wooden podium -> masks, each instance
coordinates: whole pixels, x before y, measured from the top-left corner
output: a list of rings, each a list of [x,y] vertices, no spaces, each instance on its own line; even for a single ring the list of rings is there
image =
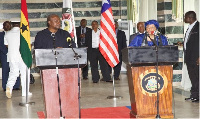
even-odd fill
[[[78,95],[79,91],[78,82],[78,62],[74,57],[74,53],[71,48],[58,48],[60,49],[56,49],[57,57],[57,63],[59,78],[60,93],[61,105],[62,117],[69,118],[79,118],[79,102]],[[41,69],[41,73],[43,88],[44,99],[45,105],[45,114],[46,118],[60,118],[60,107],[59,100],[58,85],[56,69],[55,50],[53,49],[36,49],[35,52],[36,66],[40,68]],[[85,48],[74,48],[75,52],[82,56],[79,60],[80,66],[80,68],[85,66],[87,61],[87,49]]]
[[[131,108],[130,117],[133,118],[155,118],[157,114],[157,108],[156,104],[157,98],[157,86],[156,75],[157,77],[156,68],[156,54],[155,47],[150,47],[146,46],[148,47],[132,47],[126,48],[122,50],[123,55],[123,60],[127,65],[127,70],[129,89],[130,98],[131,104]],[[158,49],[158,77],[159,109],[159,113],[162,119],[163,118],[172,118],[174,117],[172,111],[172,88],[173,70],[172,65],[177,62],[178,62],[178,47],[176,46],[160,46]]]

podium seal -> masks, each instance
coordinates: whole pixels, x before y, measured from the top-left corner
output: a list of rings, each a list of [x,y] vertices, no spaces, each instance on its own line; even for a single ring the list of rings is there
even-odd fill
[[[155,71],[150,71],[152,72],[145,71],[145,73],[140,74],[140,79],[139,79],[141,83],[140,84],[142,91],[143,94],[146,95],[152,96],[153,95],[158,95],[156,94],[157,92],[157,84],[156,75],[157,75]],[[167,88],[167,84],[168,84],[166,76],[160,72],[158,74],[158,91],[161,95],[163,93],[163,89],[166,88]]]

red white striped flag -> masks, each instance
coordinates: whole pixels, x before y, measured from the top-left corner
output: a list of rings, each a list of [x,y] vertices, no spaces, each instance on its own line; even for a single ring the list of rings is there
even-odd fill
[[[110,2],[110,0],[102,0],[101,20],[100,25],[101,25],[100,36],[100,40],[99,49],[101,53],[104,57],[110,66],[112,67],[116,66],[119,62],[119,57],[117,41],[115,27],[114,19],[113,17],[112,10]]]

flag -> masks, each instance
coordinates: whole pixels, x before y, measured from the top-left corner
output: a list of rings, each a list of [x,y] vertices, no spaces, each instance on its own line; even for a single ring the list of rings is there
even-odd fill
[[[102,0],[101,20],[100,23],[101,28],[100,31],[100,40],[99,49],[101,53],[104,57],[110,66],[112,67],[116,66],[119,62],[119,57],[117,41],[115,27],[114,19],[113,17],[112,10],[110,2],[110,0]]]
[[[27,7],[26,0],[21,0],[21,15],[20,30],[20,50],[21,56],[24,62],[28,68],[31,67],[32,63],[31,47],[30,40],[30,31],[29,27],[28,16]]]
[[[70,0],[63,0],[62,16],[62,29],[68,31],[70,34],[73,40],[74,39],[76,43],[76,36],[75,38],[76,33],[75,24],[73,10],[72,5],[72,1]]]

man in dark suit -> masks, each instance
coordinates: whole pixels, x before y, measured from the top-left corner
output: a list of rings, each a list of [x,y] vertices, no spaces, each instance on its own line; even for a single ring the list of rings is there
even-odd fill
[[[121,50],[125,48],[126,46],[127,48],[126,37],[125,32],[121,30],[118,29],[118,23],[119,22],[115,21],[115,26],[117,41],[118,46],[119,60],[120,62],[113,68],[114,70],[114,79],[116,80],[120,80],[119,76],[120,74],[122,62],[122,54]],[[112,69],[111,68],[110,66],[110,73]]]
[[[5,92],[6,90],[6,86],[10,70],[9,65],[9,63],[7,61],[7,57],[8,49],[4,44],[4,36],[6,31],[11,30],[11,25],[10,21],[6,21],[3,23],[3,27],[4,31],[2,32],[0,32],[0,58],[2,69],[2,87]],[[19,90],[20,88],[20,78],[18,77],[16,82],[13,88],[13,90]]]
[[[87,22],[87,20],[86,19],[82,19],[80,23],[80,26],[75,28],[77,29],[76,30],[77,42],[79,48],[84,47],[86,47],[86,40],[89,40],[86,38],[89,32],[90,30],[91,32],[91,29],[87,27],[86,28]],[[87,80],[88,78],[88,59],[87,62],[86,66],[82,68],[82,76],[84,80]]]
[[[76,47],[76,44],[71,39],[72,39],[71,36],[68,31],[67,31],[60,29],[61,24],[59,15],[54,14],[49,14],[47,18],[47,28],[43,29],[43,30],[38,32],[35,38],[34,45],[34,49],[46,49],[59,48],[63,48]],[[72,41],[70,42],[66,39],[70,39]]]
[[[141,34],[145,32],[145,27],[144,22],[138,22],[137,25],[138,32],[134,34],[130,35],[129,43],[129,45],[131,41],[139,34]]]
[[[189,11],[185,13],[185,23],[189,23],[189,24],[188,28],[185,34],[184,43],[184,50],[185,62],[187,66],[188,72],[192,85],[190,92],[191,92],[190,98],[185,98],[185,100],[191,100],[193,102],[199,102],[199,23],[196,18],[196,13],[193,11]]]

